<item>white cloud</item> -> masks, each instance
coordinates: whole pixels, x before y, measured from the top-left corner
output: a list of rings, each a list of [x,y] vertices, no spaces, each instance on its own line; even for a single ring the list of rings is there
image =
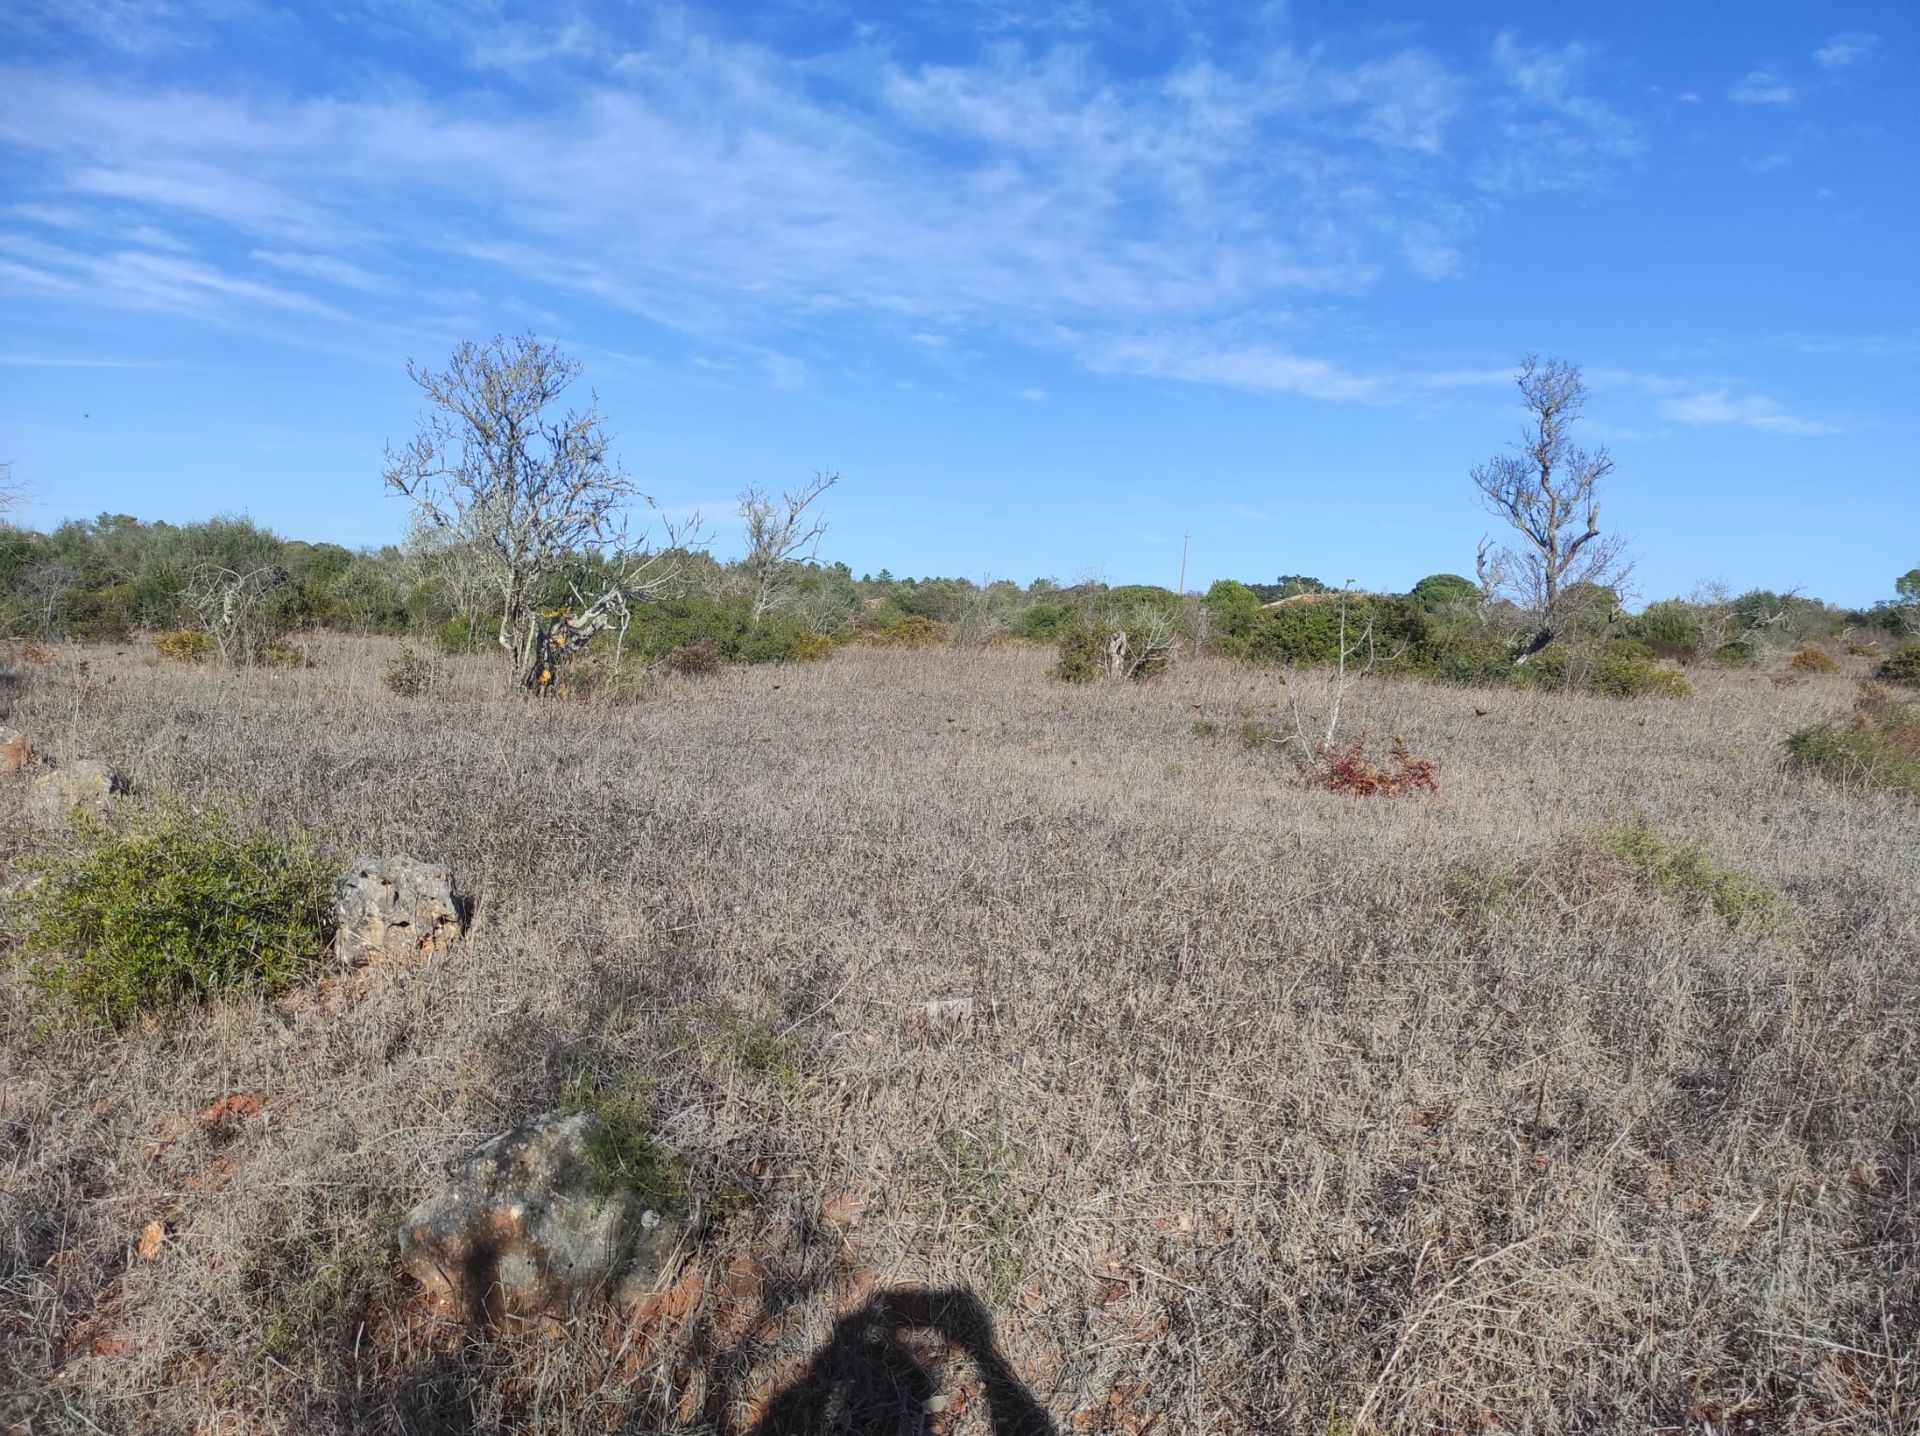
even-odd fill
[[[1529,46],[1507,31],[1496,36],[1491,59],[1510,88],[1500,107],[1499,143],[1490,147],[1476,177],[1482,188],[1496,193],[1535,190],[1587,188],[1599,184],[1614,164],[1642,153],[1647,144],[1641,126],[1583,90],[1580,81],[1592,58],[1586,46],[1574,43],[1556,49]]]
[[[1657,411],[1668,420],[1694,426],[1737,425],[1761,431],[1793,436],[1813,436],[1839,432],[1836,425],[1792,415],[1774,400],[1760,395],[1737,395],[1722,389],[1663,399],[1656,405]]]
[[[420,289],[415,276],[484,266],[472,283],[532,305],[580,296],[730,349],[780,388],[806,384],[807,362],[785,351],[794,330],[827,313],[856,315],[931,348],[969,331],[1080,352],[1060,334],[1183,335],[1178,344],[1132,338],[1097,360],[1110,367],[1337,399],[1376,398],[1376,383],[1274,340],[1275,317],[1299,296],[1354,294],[1395,271],[1437,281],[1462,272],[1472,235],[1497,202],[1457,198],[1462,176],[1500,193],[1593,183],[1644,145],[1637,126],[1581,90],[1586,51],[1533,49],[1502,35],[1494,59],[1508,83],[1491,115],[1470,77],[1399,41],[1348,65],[1269,37],[1231,55],[1143,75],[1104,69],[1082,45],[993,44],[965,64],[908,64],[870,33],[838,52],[795,57],[700,31],[682,12],[661,12],[634,42],[617,44],[573,21],[514,27],[428,5],[416,19],[473,77],[436,93],[374,74],[359,91],[303,100],[261,89],[189,90],[42,66],[0,67],[0,145],[15,164],[18,219],[73,221],[49,254],[9,253],[15,287],[76,286],[95,302],[227,317],[263,310],[339,326],[444,328],[482,302]],[[1244,323],[1214,352],[1209,339],[1248,314],[1269,316],[1266,336]],[[160,267],[163,224],[195,240]],[[147,241],[127,241],[135,221],[149,221]],[[396,294],[416,311],[395,321]],[[525,82],[511,106],[499,87]]]
[[[1383,402],[1389,394],[1378,379],[1351,373],[1327,360],[1299,355],[1278,346],[1190,334],[1186,335],[1143,335],[1110,340],[1087,350],[1087,360],[1095,369],[1208,384],[1263,393],[1282,393],[1341,402]]]
[[[1767,70],[1753,70],[1729,89],[1729,99],[1736,103],[1754,105],[1789,105],[1797,98],[1794,88],[1782,78]]]
[[[1881,46],[1880,38],[1873,33],[1853,31],[1837,34],[1813,52],[1813,59],[1824,71],[1838,71],[1873,56]]]
[[[1048,397],[1048,393],[1044,388],[1034,387],[1027,387],[1013,392],[1014,396],[1029,402],[1044,402]]]

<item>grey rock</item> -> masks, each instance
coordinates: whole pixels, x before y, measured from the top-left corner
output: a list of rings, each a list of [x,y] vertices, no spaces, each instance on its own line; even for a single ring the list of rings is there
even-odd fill
[[[504,1316],[559,1315],[591,1295],[653,1283],[672,1256],[685,1225],[679,1212],[649,1209],[632,1190],[609,1186],[591,1157],[594,1142],[606,1136],[605,1122],[591,1112],[548,1113],[486,1142],[455,1164],[445,1188],[409,1213],[400,1239],[400,1265],[424,1288],[480,1323],[497,1321]]]
[[[360,856],[336,882],[332,911],[337,927],[335,951],[343,965],[359,966],[385,958],[419,958],[442,953],[460,938],[464,926],[448,869],[403,855],[383,857]]]
[[[33,820],[45,826],[57,826],[65,823],[77,811],[104,818],[110,811],[114,799],[127,791],[125,780],[107,764],[95,759],[80,759],[34,778],[27,800],[28,811]]]

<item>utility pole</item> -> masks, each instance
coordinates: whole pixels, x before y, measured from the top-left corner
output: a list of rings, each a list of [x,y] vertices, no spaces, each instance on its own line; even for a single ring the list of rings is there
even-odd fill
[[[1183,531],[1182,557],[1181,555],[1179,585],[1176,592],[1182,596],[1186,594],[1185,581],[1190,533]]]

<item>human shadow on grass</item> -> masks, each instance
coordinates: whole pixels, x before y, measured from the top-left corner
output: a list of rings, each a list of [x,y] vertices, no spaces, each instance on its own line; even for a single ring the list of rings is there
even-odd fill
[[[774,1397],[747,1436],[799,1436],[825,1432],[853,1436],[918,1430],[942,1385],[939,1369],[953,1352],[971,1362],[979,1378],[990,1430],[997,1436],[1058,1436],[1055,1422],[1015,1374],[998,1347],[989,1310],[969,1291],[898,1288],[883,1292],[836,1322],[830,1337],[791,1385]]]

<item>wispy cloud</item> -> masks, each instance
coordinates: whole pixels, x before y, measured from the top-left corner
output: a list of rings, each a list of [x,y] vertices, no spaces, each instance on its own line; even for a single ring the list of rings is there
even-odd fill
[[[1353,373],[1327,360],[1300,355],[1275,345],[1216,339],[1205,335],[1128,336],[1088,348],[1087,361],[1096,369],[1220,386],[1263,393],[1289,394],[1342,402],[1385,402],[1392,391],[1375,378]]]
[[[1844,69],[1875,55],[1881,44],[1879,36],[1867,32],[1852,31],[1836,34],[1813,52],[1813,59],[1822,69],[1830,72]]]
[[[1771,71],[1757,69],[1750,72],[1732,86],[1728,93],[1729,99],[1736,103],[1750,105],[1789,105],[1795,101],[1796,91],[1792,85]]]
[[[1816,436],[1840,432],[1838,425],[1793,415],[1772,399],[1758,395],[1739,395],[1723,390],[1713,390],[1680,397],[1664,399],[1655,406],[1662,416],[1672,421],[1694,426],[1736,425],[1766,432],[1792,436]]]
[[[1491,59],[1508,87],[1502,126],[1503,144],[1492,151],[1477,175],[1482,188],[1497,192],[1584,188],[1598,183],[1611,166],[1643,152],[1646,142],[1641,126],[1584,90],[1581,76],[1593,58],[1586,47],[1575,42],[1558,48],[1529,46],[1511,32],[1502,32],[1495,40]]]
[[[1047,348],[1064,332],[1204,335],[1231,316],[1279,312],[1296,295],[1352,295],[1397,272],[1435,281],[1457,274],[1492,201],[1459,199],[1463,177],[1501,194],[1590,183],[1643,144],[1637,127],[1579,87],[1592,58],[1577,47],[1538,51],[1504,35],[1494,61],[1509,83],[1489,116],[1470,75],[1398,40],[1349,64],[1288,46],[1270,30],[1247,52],[1182,61],[1158,73],[1116,73],[1075,43],[1001,42],[963,63],[911,63],[870,33],[833,52],[795,55],[705,32],[683,14],[663,13],[618,43],[578,23],[486,25],[483,9],[430,32],[467,71],[435,91],[373,79],[360,92],[306,100],[239,89],[163,87],[41,66],[0,68],[0,143],[19,160],[18,219],[73,217],[59,262],[11,255],[19,284],[95,283],[93,302],[197,312],[269,309],[339,324],[374,315],[390,325],[394,295],[416,303],[400,323],[428,323],[422,277],[478,262],[525,295],[582,296],[736,350],[773,385],[805,384],[807,366],[786,347],[792,330],[828,313],[852,315],[905,336],[981,329]],[[1250,336],[1209,357],[1190,349],[1152,364],[1252,387],[1355,398],[1369,383],[1272,340]],[[119,243],[119,258],[97,250],[109,214],[194,234],[196,247],[163,266],[159,242]],[[521,87],[511,107],[495,91],[504,73]],[[1146,337],[1129,365],[1150,367]]]

